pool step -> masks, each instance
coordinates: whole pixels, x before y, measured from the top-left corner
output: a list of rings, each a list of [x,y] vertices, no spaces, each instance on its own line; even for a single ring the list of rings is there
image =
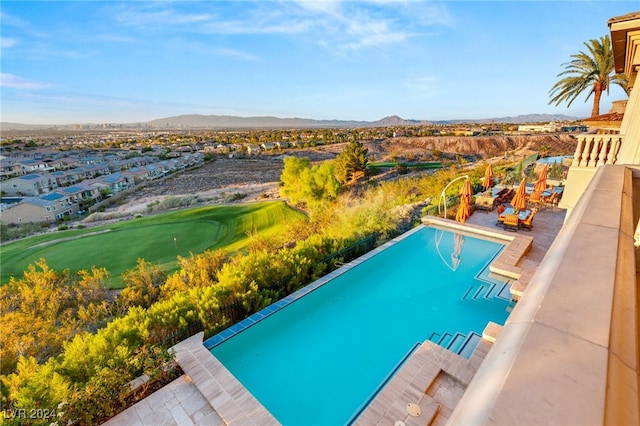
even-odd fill
[[[454,334],[446,332],[442,334],[435,332],[427,339],[453,352],[466,358],[470,357],[478,342],[482,339],[481,335],[472,331],[468,335],[458,332]]]
[[[466,338],[459,349],[456,353],[464,357],[465,358],[469,359],[473,353],[477,345],[483,337],[479,333],[471,332]]]
[[[463,300],[470,301],[479,301],[497,298],[507,301],[511,301],[510,285],[508,282],[499,284],[493,283],[484,283],[474,286],[469,287],[462,298]]]

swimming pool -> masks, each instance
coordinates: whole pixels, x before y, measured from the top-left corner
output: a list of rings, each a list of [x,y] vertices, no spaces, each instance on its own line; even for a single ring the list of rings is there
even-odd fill
[[[420,226],[361,263],[309,292],[279,309],[229,338],[216,336],[205,343],[214,355],[283,425],[310,424],[329,425],[348,423],[359,409],[370,399],[398,365],[417,344],[428,339],[439,341],[444,345],[463,346],[466,340],[457,337],[481,332],[489,321],[504,324],[511,302],[503,293],[507,283],[497,281],[488,274],[488,264],[504,248],[501,244],[424,226]]]
[[[554,156],[552,157],[547,157],[541,158],[536,161],[536,163],[540,164],[544,164],[551,165],[556,163],[563,164],[563,162],[567,159],[571,159],[574,157],[572,156]]]

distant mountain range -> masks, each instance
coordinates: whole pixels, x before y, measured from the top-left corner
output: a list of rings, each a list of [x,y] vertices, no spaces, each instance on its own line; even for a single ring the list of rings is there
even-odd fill
[[[396,116],[389,116],[376,121],[332,120],[320,120],[300,118],[281,118],[270,116],[245,117],[224,115],[205,115],[191,114],[156,119],[147,122],[129,123],[91,123],[62,125],[28,124],[0,122],[0,130],[45,130],[49,129],[64,130],[91,129],[206,129],[256,129],[279,128],[342,128],[377,127],[446,124],[472,124],[505,123],[511,124],[549,122],[575,121],[583,119],[559,114],[534,114],[495,118],[469,120],[465,119],[433,121],[406,119]]]

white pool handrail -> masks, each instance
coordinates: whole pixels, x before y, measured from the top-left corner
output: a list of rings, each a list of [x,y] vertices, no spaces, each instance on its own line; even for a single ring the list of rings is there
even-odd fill
[[[447,189],[450,185],[458,180],[463,179],[469,179],[469,175],[464,175],[456,178],[449,182],[442,191],[438,202],[438,214],[440,214],[440,206],[442,201],[444,201],[444,213],[443,217],[446,218],[447,202],[446,194],[445,193]]]

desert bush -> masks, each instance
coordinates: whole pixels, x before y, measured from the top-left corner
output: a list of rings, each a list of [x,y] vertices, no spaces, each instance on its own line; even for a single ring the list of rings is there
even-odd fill
[[[27,223],[23,224],[14,224],[8,225],[4,224],[0,224],[0,240],[4,242],[15,239],[24,238],[42,231],[43,229],[48,228],[49,224],[45,223]]]
[[[228,194],[224,197],[224,201],[225,203],[229,203],[240,200],[244,198],[246,198],[247,194],[245,193],[234,193],[232,194]]]
[[[96,212],[91,214],[84,219],[83,222],[88,223],[100,221],[118,219],[130,216],[130,213],[113,211],[111,212]]]

